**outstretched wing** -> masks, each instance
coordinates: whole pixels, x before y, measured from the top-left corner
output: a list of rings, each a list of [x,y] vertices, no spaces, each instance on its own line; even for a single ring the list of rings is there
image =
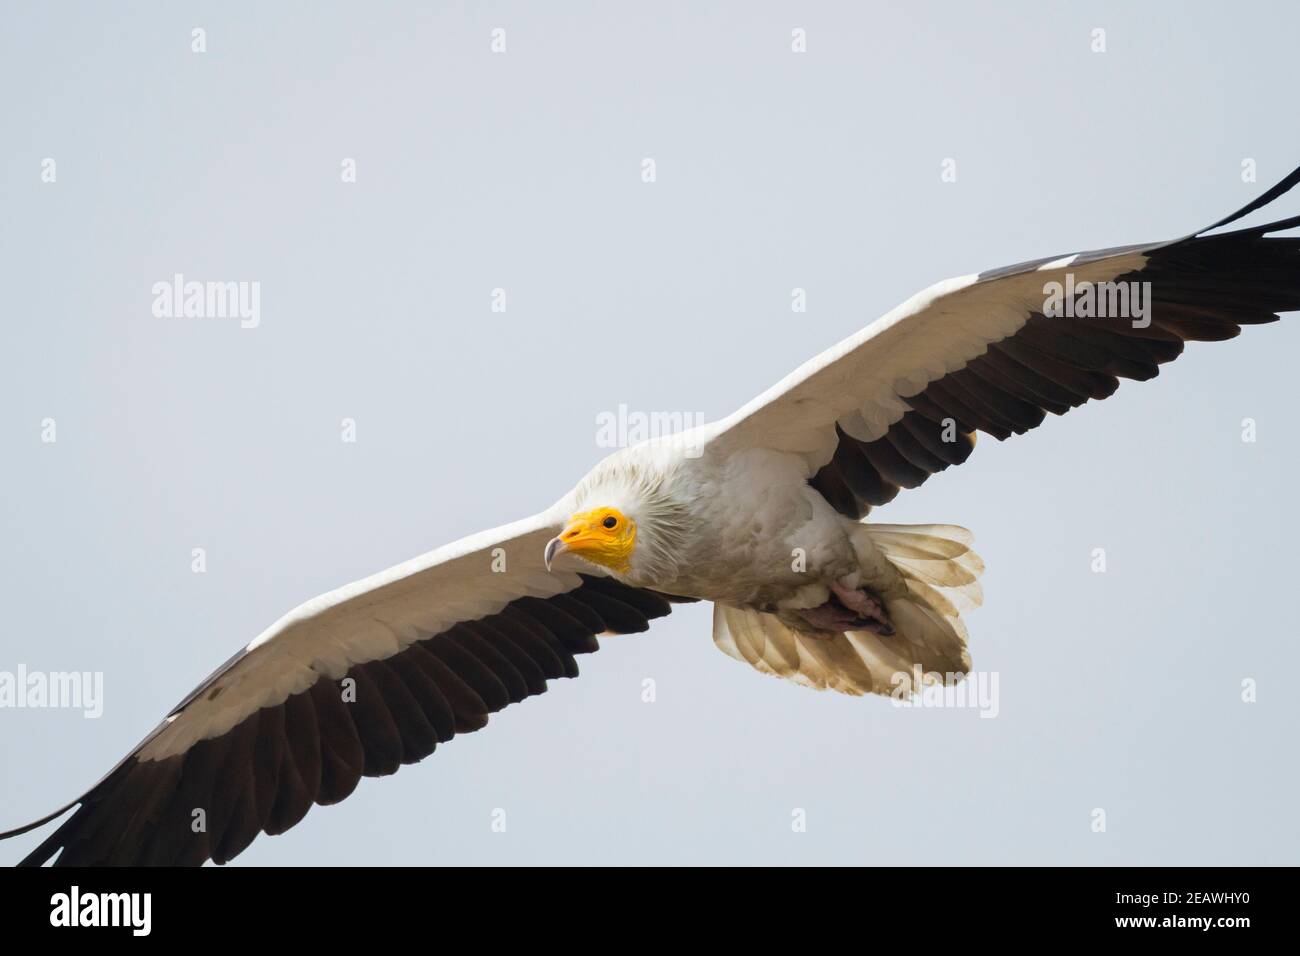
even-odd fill
[[[597,650],[596,634],[638,632],[671,610],[668,598],[599,576],[546,569],[541,558],[546,541],[559,531],[563,510],[559,505],[544,514],[470,537],[309,601],[276,623],[207,679],[98,784],[72,804],[0,839],[23,833],[79,806],[23,863],[37,866],[59,853],[56,865],[135,864],[188,865],[231,860],[261,833],[280,834],[300,821],[313,804],[335,804],[350,795],[362,776],[383,776],[426,757],[441,743],[484,726],[490,714],[547,689],[547,679],[577,676],[576,655]],[[205,827],[195,832],[196,811],[202,811]]]
[[[1186,340],[1222,340],[1238,335],[1241,326],[1275,321],[1278,313],[1300,309],[1300,238],[1272,235],[1300,225],[1300,217],[1226,233],[1208,234],[1275,200],[1300,181],[1299,168],[1251,204],[1200,232],[1175,240],[1044,259],[937,283],[807,364],[710,431],[708,446],[718,452],[759,446],[804,454],[812,483],[836,509],[854,519],[970,455],[977,430],[1002,439],[1038,426],[1046,417],[1113,394],[1122,378],[1147,380],[1182,352]],[[1096,315],[1101,300],[1109,316]]]

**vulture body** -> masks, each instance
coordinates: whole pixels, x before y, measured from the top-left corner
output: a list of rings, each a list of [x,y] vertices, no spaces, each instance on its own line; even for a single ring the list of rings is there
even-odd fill
[[[965,529],[949,525],[899,526],[864,521],[869,510],[971,455],[977,431],[1003,439],[1116,390],[1121,378],[1149,380],[1191,340],[1218,341],[1300,307],[1300,239],[1275,235],[1300,224],[1300,217],[1233,231],[1216,231],[1276,199],[1300,181],[1299,169],[1245,208],[1200,232],[1169,241],[1054,257],[938,283],[807,364],[725,420],[619,451],[602,462],[554,506],[533,517],[464,539],[307,602],[275,623],[205,681],[93,788],[55,813],[0,837],[12,837],[73,811],[23,862],[41,865],[225,863],[261,833],[277,834],[297,824],[313,805],[339,802],[366,776],[386,775],[486,723],[490,714],[545,690],[550,679],[577,676],[577,656],[598,649],[598,634],[640,632],[682,600],[714,602],[714,640],[723,651],[767,674],[850,694],[910,692],[914,673],[961,674],[971,667],[960,612],[978,603],[980,563]],[[1108,315],[1122,292],[1143,306]]]

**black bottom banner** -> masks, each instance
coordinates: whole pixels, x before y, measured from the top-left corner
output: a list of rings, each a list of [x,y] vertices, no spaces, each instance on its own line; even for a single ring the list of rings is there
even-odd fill
[[[1289,872],[1257,869],[928,869],[618,869],[599,871],[580,869],[262,869],[232,867],[195,870],[8,870],[0,880],[0,907],[9,943],[34,935],[145,939],[202,943],[205,933],[219,933],[223,945],[245,933],[260,944],[279,937],[296,943],[373,941],[377,924],[395,935],[440,920],[448,932],[491,929],[492,943],[506,943],[515,933],[532,944],[558,931],[567,935],[588,919],[597,931],[611,918],[628,921],[633,934],[681,931],[698,940],[714,936],[729,943],[774,927],[865,944],[898,934],[900,943],[975,931],[988,942],[1034,939],[1046,942],[1098,935],[1183,943],[1196,936],[1229,945],[1256,930],[1282,931],[1289,921],[1282,908]]]

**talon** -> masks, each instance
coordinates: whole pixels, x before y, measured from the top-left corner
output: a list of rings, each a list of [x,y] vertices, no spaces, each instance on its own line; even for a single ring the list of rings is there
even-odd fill
[[[886,636],[894,634],[892,622],[882,603],[875,595],[864,589],[848,589],[833,582],[829,585],[832,593],[827,602],[815,608],[799,609],[796,613],[815,629],[823,631],[841,632],[855,630],[863,630]]]
[[[875,596],[865,589],[848,589],[833,581],[830,586],[833,595],[847,608],[858,613],[864,619],[875,620],[886,625],[890,624],[883,605]]]

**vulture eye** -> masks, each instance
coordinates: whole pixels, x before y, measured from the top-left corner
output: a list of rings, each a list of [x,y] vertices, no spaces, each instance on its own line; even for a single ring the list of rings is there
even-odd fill
[[[611,515],[604,518],[602,524],[604,528],[609,529],[615,528],[617,524],[617,518]]]

